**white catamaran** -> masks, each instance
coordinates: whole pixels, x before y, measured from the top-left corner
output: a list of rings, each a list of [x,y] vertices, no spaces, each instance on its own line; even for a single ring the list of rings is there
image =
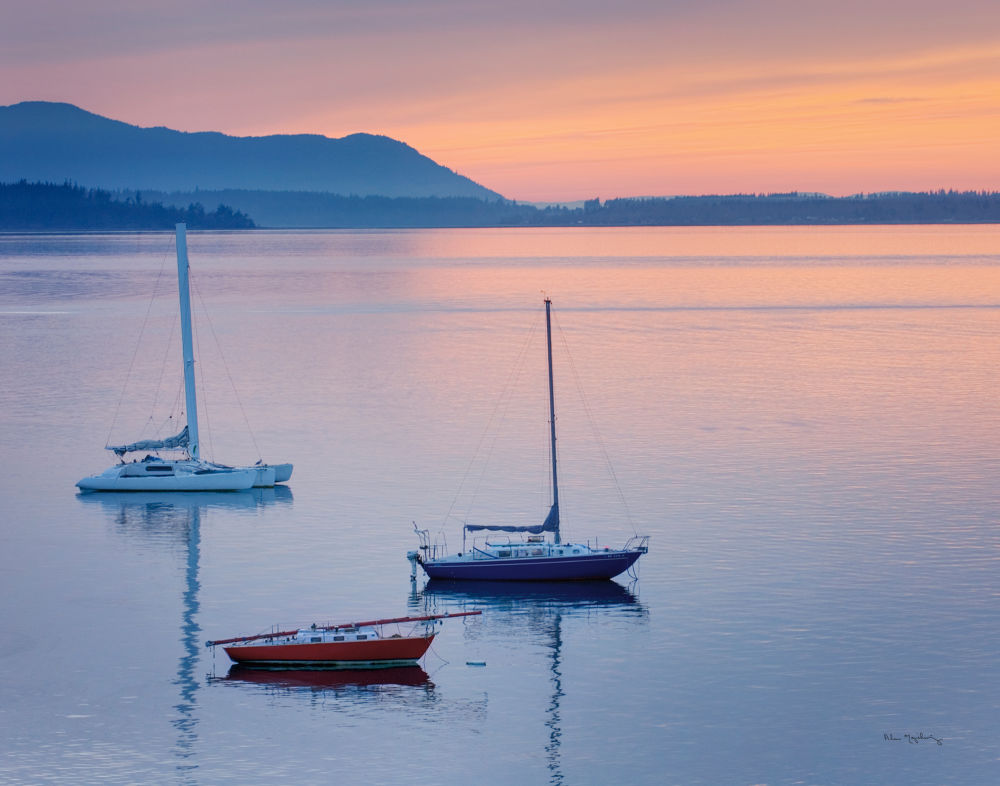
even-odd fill
[[[189,269],[186,241],[186,224],[176,224],[176,243],[184,374],[186,425],[177,435],[159,440],[145,440],[129,444],[106,447],[119,457],[119,463],[99,474],[81,479],[76,485],[83,491],[237,491],[256,487],[267,487],[288,480],[292,474],[293,464],[270,465],[259,462],[253,466],[233,467],[203,460],[200,455],[189,286]],[[155,453],[162,450],[181,451],[181,458],[162,458]],[[146,452],[144,458],[127,461],[127,455]]]

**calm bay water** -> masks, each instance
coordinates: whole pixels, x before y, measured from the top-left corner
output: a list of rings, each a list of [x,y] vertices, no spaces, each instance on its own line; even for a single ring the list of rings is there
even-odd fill
[[[189,233],[198,327],[203,439],[211,456],[226,462],[294,461],[289,488],[228,495],[77,495],[73,483],[110,465],[103,444],[175,431],[167,418],[180,389],[173,235],[0,236],[0,408],[3,649],[0,653],[0,782],[202,783],[353,782],[435,784],[991,783],[1000,769],[1000,483],[1000,228],[932,227]],[[410,581],[405,552],[416,546],[412,521],[459,544],[461,519],[540,522],[548,503],[544,357],[538,340],[544,290],[553,299],[564,535],[617,544],[637,531],[653,537],[638,576],[596,586],[443,587]],[[203,641],[284,625],[481,607],[484,616],[447,622],[421,668],[383,673],[269,674],[239,671]]]

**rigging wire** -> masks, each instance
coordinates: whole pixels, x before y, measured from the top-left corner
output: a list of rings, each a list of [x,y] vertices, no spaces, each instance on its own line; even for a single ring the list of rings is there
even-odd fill
[[[165,250],[161,258],[161,263],[153,289],[140,330],[137,337],[133,353],[119,399],[115,408],[105,443],[106,449],[110,444],[112,435],[114,431],[119,413],[126,394],[145,331],[148,324],[153,304],[157,297],[159,285],[169,253]],[[149,418],[152,419],[152,412]]]
[[[167,341],[161,366],[160,373],[154,393],[153,403],[152,404],[150,418],[151,419],[156,410],[157,405],[162,387],[164,373],[168,362],[168,358],[172,345],[173,338],[179,318],[179,313],[175,311]]]
[[[506,422],[509,413],[514,400],[514,392],[518,382],[523,374],[530,348],[534,344],[534,339],[541,321],[540,316],[537,316],[529,329],[528,335],[520,350],[497,405],[494,410],[494,415],[501,406],[503,407],[499,420],[483,462],[482,468],[466,512],[465,519],[467,521],[473,509],[480,490],[484,481],[498,441],[502,430],[501,425]],[[484,438],[490,428],[488,423]],[[490,423],[495,419],[491,416]]]
[[[252,428],[228,365],[208,310],[205,306],[200,289],[194,286],[196,296],[201,307],[202,312],[209,327],[229,382],[232,389],[258,459],[262,461],[262,456]],[[207,418],[207,406],[206,408],[206,420]]]
[[[154,435],[158,435],[166,432],[170,434],[176,433],[177,426],[174,415],[184,410],[181,401],[183,397],[184,387],[183,378],[178,383],[173,403],[168,412],[165,418],[161,423],[154,431]]]
[[[475,463],[481,452],[488,435],[493,431],[493,439],[485,456],[483,465],[463,521],[467,520],[485,476],[488,465],[497,441],[499,429],[494,430],[493,425],[497,420],[497,414],[503,406],[503,412],[499,419],[501,423],[506,419],[511,403],[514,384],[521,374],[530,345],[539,325],[540,319],[537,315],[516,357],[514,367],[509,374],[484,430],[481,434],[474,452],[460,482],[457,492],[444,518],[444,525],[449,520]]]
[[[620,501],[624,509],[627,521],[632,528],[634,534],[638,534],[626,499],[620,485],[604,440],[599,430],[591,408],[585,394],[584,389],[564,332],[557,318],[553,314],[553,319],[560,337],[582,405],[592,430],[595,439],[601,452]]]

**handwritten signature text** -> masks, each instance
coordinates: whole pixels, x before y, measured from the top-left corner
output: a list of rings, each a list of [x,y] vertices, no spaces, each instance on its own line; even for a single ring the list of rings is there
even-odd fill
[[[915,735],[908,733],[902,735],[902,737],[898,737],[893,733],[884,733],[883,736],[884,741],[905,741],[911,744],[918,744],[921,742],[934,742],[939,746],[943,745],[943,739],[921,732]]]

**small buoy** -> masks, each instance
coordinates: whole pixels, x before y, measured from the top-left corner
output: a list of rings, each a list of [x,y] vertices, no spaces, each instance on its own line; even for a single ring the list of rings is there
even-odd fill
[[[467,666],[471,666],[486,667],[486,661],[467,661]]]

